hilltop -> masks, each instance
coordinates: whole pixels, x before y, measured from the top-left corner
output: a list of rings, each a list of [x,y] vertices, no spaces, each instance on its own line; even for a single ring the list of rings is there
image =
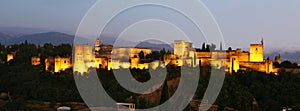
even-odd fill
[[[52,43],[53,45],[68,44],[73,44],[75,36],[76,35],[65,34],[67,33],[55,32],[46,32],[42,33],[24,34],[11,34],[1,33],[0,31],[0,44],[6,45],[19,44],[25,41],[26,40],[30,43],[32,43],[38,45],[42,45],[46,43]],[[167,50],[173,51],[172,50],[172,46],[167,45],[169,44],[158,43],[154,43],[146,41],[145,41],[138,44],[137,47],[147,47],[152,49],[153,50],[160,50],[164,48]],[[101,37],[101,42],[108,45],[108,44],[112,45],[115,42],[116,38],[110,37]],[[86,38],[80,38],[78,39],[82,41],[80,42],[89,43],[93,43],[94,40],[90,40]],[[134,42],[126,40],[126,42],[130,43],[134,43]]]

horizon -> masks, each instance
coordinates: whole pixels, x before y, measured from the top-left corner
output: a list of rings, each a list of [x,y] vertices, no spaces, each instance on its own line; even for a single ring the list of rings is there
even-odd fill
[[[11,36],[11,38],[9,39],[16,38],[20,38],[24,36],[40,34],[55,33],[67,34],[69,36],[75,36],[75,34],[67,33],[68,32],[50,31],[44,31],[29,33],[19,33],[7,31],[8,32],[1,32],[1,29],[0,32],[1,33],[9,35],[17,35],[15,36]],[[277,54],[292,53],[300,52],[300,49],[288,50],[283,48],[265,47],[265,52],[268,54],[279,53]],[[261,42],[259,40],[255,40],[251,42],[248,43],[250,44],[244,44],[244,46],[242,47],[233,47],[229,45],[226,44],[225,47],[226,50],[230,47],[234,50],[238,48],[240,48],[244,51],[249,51],[249,45],[252,44],[256,44]],[[158,44],[169,45],[173,47],[173,41],[170,41],[170,45],[169,43],[165,43],[161,41],[148,40],[142,42],[147,42],[153,44]],[[81,38],[86,39],[88,42],[88,44],[93,44],[95,40],[94,40],[90,38],[80,37]],[[129,39],[123,39],[127,42],[138,43],[137,41],[133,41]],[[114,37],[105,36],[104,38],[109,38],[113,40],[116,40],[116,38]],[[108,43],[107,41],[102,41],[104,44],[109,45],[113,45],[112,43]],[[16,43],[3,44],[2,42],[2,45],[6,45],[6,46],[15,44]],[[206,43],[207,45],[207,42],[205,41],[203,41],[199,44]],[[199,45],[194,48],[202,48]],[[266,41],[267,42],[269,41],[264,40],[264,41],[264,45]],[[212,44],[218,45],[218,43],[214,43]],[[100,37],[100,39],[102,38],[104,37]],[[51,43],[50,41],[49,43]],[[141,41],[140,43],[142,43]],[[36,44],[35,42],[34,44]],[[208,44],[210,44],[209,42]]]
[[[284,61],[288,60],[286,61],[296,62],[300,64],[300,58],[298,58],[300,51],[287,51],[280,49],[271,50],[271,51],[267,48],[265,48],[265,53],[264,57],[265,59],[269,57],[273,59],[273,58],[279,54],[282,56],[282,60]],[[160,46],[164,45],[164,47],[162,47],[167,49],[165,50],[170,50],[172,53],[173,51],[174,50],[169,48],[174,48],[174,41],[171,42],[171,44],[168,44],[160,41],[150,40],[148,41],[144,41],[140,43],[147,43],[160,45]],[[232,47],[231,46],[232,50],[236,50],[237,48],[241,48],[243,52],[244,51],[249,52],[250,44],[247,45],[249,46],[245,48],[237,47]],[[136,47],[141,47],[150,48],[154,50],[159,50],[158,47],[159,46],[149,47],[149,44],[147,45],[140,45]],[[52,33],[56,33],[65,34],[67,33],[57,32],[42,32],[38,33],[28,34],[29,35],[41,34]],[[86,40],[88,44],[93,46],[95,40]],[[105,41],[101,40],[101,36],[100,39],[103,45],[114,45],[110,43],[108,43]],[[73,45],[70,43],[61,43],[57,44],[49,42],[55,46],[57,46],[63,44],[68,44]],[[37,45],[42,45],[44,44],[33,43],[35,42],[29,41],[27,42],[30,43]],[[125,42],[136,44],[135,43],[137,42],[135,42],[129,40]],[[227,51],[230,46],[226,47],[222,49]],[[6,46],[12,45],[14,44],[3,44]],[[195,47],[193,48],[200,49],[201,49],[201,47]],[[66,34],[70,36],[70,37],[73,36],[75,35]],[[203,42],[203,43],[207,44],[211,44],[209,43]],[[219,50],[218,46],[215,50]],[[20,42],[22,43],[26,42],[24,41]],[[255,44],[259,43],[260,42],[256,42]],[[13,43],[16,44],[21,44],[19,43]],[[19,38],[23,36],[22,34]],[[119,47],[123,47],[121,46],[116,46]],[[19,37],[15,37],[13,38],[17,38]],[[168,47],[165,46],[168,45]],[[122,46],[125,47],[127,46]],[[264,42],[266,42],[265,40]],[[160,49],[162,49],[161,47]],[[25,35],[26,36],[26,33]],[[115,38],[114,39],[115,41]]]

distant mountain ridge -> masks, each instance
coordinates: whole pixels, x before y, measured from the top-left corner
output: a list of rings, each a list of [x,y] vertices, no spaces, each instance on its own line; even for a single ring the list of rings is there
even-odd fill
[[[288,60],[294,62],[300,63],[300,51],[292,52],[281,52],[277,51],[279,52],[274,52],[265,54],[266,59],[268,57],[270,57],[270,59],[274,59],[274,57],[279,55],[280,53],[281,61],[283,61]]]
[[[45,33],[41,33],[25,35],[19,37],[11,40],[8,42],[11,44],[18,44],[24,42],[26,40],[30,43],[32,43],[42,45],[46,43],[51,43],[55,45],[58,45],[63,43],[72,44],[73,40],[74,40],[74,36],[62,33],[56,32],[49,32]]]
[[[46,43],[51,43],[55,45],[58,45],[64,43],[69,44],[73,44],[75,36],[59,32],[52,32],[40,33],[21,35],[23,34],[12,34],[0,32],[0,43],[4,45],[9,45],[23,43],[26,39],[29,43],[33,43],[38,45],[42,45]],[[292,52],[282,52],[276,51],[274,52],[265,54],[265,58],[270,57],[270,59],[272,59],[279,54],[281,54],[282,61],[283,60],[289,60],[291,61],[300,63],[300,51]],[[146,47],[156,51],[160,50],[164,48],[167,50],[173,51],[173,44],[167,44],[160,42],[146,41],[138,44],[137,47]],[[102,44],[111,45],[115,42],[116,38],[110,37],[100,37],[101,41]],[[91,43],[93,44],[95,40],[89,40],[84,38],[80,38],[77,40],[79,40],[83,43]],[[128,43],[134,43],[136,42],[129,41],[127,40]]]
[[[9,39],[11,38],[11,36],[4,33],[1,33],[0,31],[0,43],[3,44],[7,44]]]
[[[32,43],[38,45],[42,45],[46,43],[52,43],[53,45],[57,45],[65,43],[66,44],[73,44],[75,36],[76,35],[71,35],[59,32],[46,32],[44,33],[40,33],[28,34],[17,36],[11,36],[7,34],[3,33],[0,33],[0,43],[4,45],[20,44],[21,43],[25,42],[26,40],[30,43]],[[93,43],[94,41],[95,40],[90,40],[86,38],[80,37],[79,37],[75,40],[79,40],[82,43]],[[108,37],[103,37],[104,41],[112,42],[116,39]],[[107,44],[109,44],[108,42]]]
[[[28,27],[12,26],[8,26],[0,25],[0,32],[4,32],[8,34],[8,33],[11,34],[31,34],[38,33],[51,32],[51,29],[49,29],[41,27],[38,28]]]
[[[2,33],[0,33],[0,43],[4,45],[6,45],[19,44],[25,42],[27,39],[27,42],[32,43],[38,45],[42,45],[46,43],[52,43],[53,45],[57,45],[65,43],[66,44],[73,44],[75,36],[59,32],[45,32],[45,33],[25,34],[26,35],[16,36],[12,36],[8,34]],[[160,50],[164,48],[171,51],[173,50],[172,46],[167,45],[169,44],[157,43],[153,43],[145,41],[138,44],[137,47],[145,47],[150,48],[153,50]],[[113,45],[116,39],[117,38],[109,37],[100,37],[101,43],[104,44],[109,45]],[[75,39],[81,42],[79,43],[88,43],[93,44],[95,40],[91,40],[84,38],[77,38]],[[132,43],[136,43],[131,41],[125,40],[124,42]]]
[[[145,47],[150,48],[155,51],[158,51],[163,49],[164,47],[167,52],[168,50],[172,52],[173,52],[173,47],[172,46],[168,44],[158,43],[152,43],[145,41],[147,42],[142,42],[137,45],[137,47]]]

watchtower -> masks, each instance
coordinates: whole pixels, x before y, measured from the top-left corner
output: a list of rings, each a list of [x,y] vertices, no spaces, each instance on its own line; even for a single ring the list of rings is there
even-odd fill
[[[262,38],[261,44],[250,44],[250,62],[263,62],[264,58],[264,45],[263,40]]]

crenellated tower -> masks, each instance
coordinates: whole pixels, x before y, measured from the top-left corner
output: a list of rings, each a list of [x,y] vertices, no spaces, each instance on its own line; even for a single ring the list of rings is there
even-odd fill
[[[100,47],[101,43],[101,42],[99,38],[97,38],[95,42],[95,52],[100,52],[101,46]]]

